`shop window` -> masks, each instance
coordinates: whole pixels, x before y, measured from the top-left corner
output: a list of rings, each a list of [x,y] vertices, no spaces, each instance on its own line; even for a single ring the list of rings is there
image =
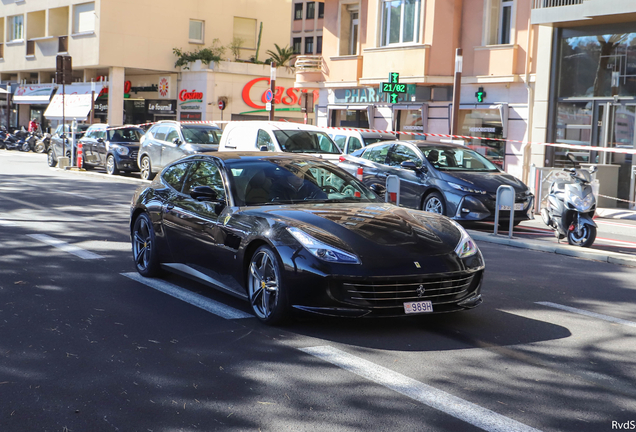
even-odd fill
[[[380,45],[384,46],[394,44],[418,42],[419,38],[419,34],[421,7],[421,0],[384,0],[382,3],[382,28],[381,41]]]
[[[498,109],[460,109],[459,112],[458,122],[460,133],[464,135],[483,138],[492,138],[501,139],[505,138],[504,123],[502,117],[502,112]],[[478,152],[503,169],[505,157],[505,141],[494,141],[478,139],[473,139],[467,144],[470,148]]]
[[[487,45],[509,44],[513,43],[513,31],[514,27],[513,22],[513,12],[514,0],[486,0],[485,5],[486,9],[484,31],[485,29],[484,42]]]
[[[90,3],[79,4],[73,6],[73,33],[77,34],[78,33],[95,32],[95,2]]]
[[[314,19],[315,17],[315,2],[307,2],[307,7],[306,18],[309,19]]]
[[[316,54],[321,54],[322,52],[322,43],[323,37],[321,36],[317,36],[316,39]]]
[[[358,42],[359,20],[359,4],[345,4],[341,6],[340,46],[339,55],[358,55]]]
[[[303,10],[303,3],[295,3],[294,6],[294,20],[302,20]]]
[[[307,54],[313,54],[314,37],[306,37],[305,40],[305,48],[304,53]]]
[[[204,21],[196,20],[191,19],[189,23],[189,41],[192,43],[200,43],[200,44],[204,43]]]
[[[241,40],[241,48],[250,49],[256,49],[256,36],[257,20],[249,18],[234,17],[234,24],[233,35],[236,40]]]
[[[324,18],[324,2],[319,2],[318,5],[318,18],[320,19]]]
[[[293,38],[293,53],[296,54],[300,54],[301,52],[301,50],[302,38]]]
[[[24,39],[24,19],[23,15],[18,15],[16,16],[8,17],[7,21],[8,27],[8,40],[9,42],[13,41],[22,40]]]

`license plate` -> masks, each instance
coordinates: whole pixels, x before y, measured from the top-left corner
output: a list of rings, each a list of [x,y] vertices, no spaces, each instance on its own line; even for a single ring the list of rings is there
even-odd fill
[[[514,210],[516,211],[523,210],[525,204],[523,203],[515,203],[514,206]],[[510,210],[510,206],[502,205],[500,206],[500,210]]]
[[[404,309],[406,314],[425,313],[429,312],[433,312],[433,307],[431,301],[419,301],[415,302],[404,302]]]

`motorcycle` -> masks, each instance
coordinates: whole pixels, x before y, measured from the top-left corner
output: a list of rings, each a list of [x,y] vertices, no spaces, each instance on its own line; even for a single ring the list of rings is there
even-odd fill
[[[34,132],[30,132],[23,140],[20,140],[19,146],[19,150],[24,152],[33,151],[37,140],[37,136]]]
[[[24,139],[26,135],[26,131],[15,130],[13,134],[7,134],[6,139],[5,137],[4,143],[5,149],[10,150],[19,150],[24,142]]]
[[[0,149],[1,149],[5,148],[4,141],[6,138],[8,134],[5,127],[1,125],[0,130]]]
[[[597,233],[597,226],[593,219],[596,208],[596,200],[592,186],[592,174],[596,172],[597,166],[592,166],[589,170],[573,168],[564,168],[563,171],[569,173],[569,179],[556,175],[550,187],[547,199],[547,207],[541,208],[541,215],[544,223],[555,231],[555,236],[560,240],[567,237],[568,243],[575,246],[589,247],[594,243]],[[573,155],[565,154],[576,167],[576,162]]]
[[[48,153],[48,150],[50,146],[51,134],[47,133],[45,133],[37,139],[33,151],[37,153]]]

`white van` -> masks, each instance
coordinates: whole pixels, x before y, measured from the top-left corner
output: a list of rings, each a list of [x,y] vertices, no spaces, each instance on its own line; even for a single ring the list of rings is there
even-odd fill
[[[368,130],[345,129],[327,129],[327,133],[331,137],[342,152],[346,154],[350,154],[368,145],[383,141],[390,141],[397,140],[397,135],[392,133]]]
[[[237,121],[227,123],[222,135],[219,146],[219,151],[269,151],[311,154],[332,161],[337,161],[342,153],[333,141],[324,130],[315,126],[289,122],[269,121]]]

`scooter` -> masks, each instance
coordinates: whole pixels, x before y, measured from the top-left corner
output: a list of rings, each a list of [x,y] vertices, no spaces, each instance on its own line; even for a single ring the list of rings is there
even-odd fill
[[[597,233],[597,226],[593,219],[596,208],[596,201],[591,184],[592,180],[591,174],[597,171],[597,166],[592,166],[589,170],[573,168],[566,168],[562,170],[569,173],[569,179],[556,179],[552,182],[547,199],[547,207],[541,208],[541,215],[544,223],[555,231],[555,236],[560,240],[567,237],[569,245],[589,247],[594,243]],[[575,166],[576,161],[573,155],[567,153],[566,155]]]
[[[30,132],[24,139],[19,141],[19,150],[25,152],[33,151],[37,140],[36,134],[34,132]]]
[[[39,153],[48,153],[48,151],[50,144],[51,134],[47,133],[46,133],[37,139],[37,140],[34,147],[34,152]]]

